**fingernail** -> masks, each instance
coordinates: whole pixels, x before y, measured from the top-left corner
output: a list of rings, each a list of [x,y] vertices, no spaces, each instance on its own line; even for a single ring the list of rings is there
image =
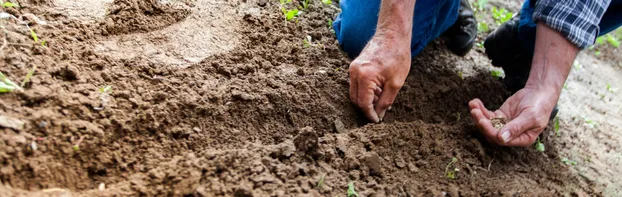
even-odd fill
[[[511,134],[509,130],[507,130],[503,132],[501,137],[503,138],[505,144],[506,143],[510,140],[510,138]]]
[[[385,115],[385,112],[387,111],[381,111],[379,115],[380,122],[381,120],[382,122]]]

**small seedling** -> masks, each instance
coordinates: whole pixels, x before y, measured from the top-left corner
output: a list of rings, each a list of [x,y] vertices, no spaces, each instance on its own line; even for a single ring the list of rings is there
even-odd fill
[[[333,21],[332,19],[329,19],[327,20],[328,24],[328,28],[331,29],[332,29]]]
[[[112,86],[108,85],[99,89],[100,93],[104,94],[108,94],[112,92]]]
[[[576,161],[570,160],[569,159],[564,157],[564,158],[561,159],[562,162],[567,165],[576,165],[577,163]]]
[[[287,10],[284,8],[282,8],[282,11],[284,15],[286,20],[289,21],[291,21],[295,17],[299,15],[299,10],[297,9]]]
[[[323,185],[325,178],[325,174],[323,174],[320,178],[320,179],[317,184],[316,186],[316,190],[317,189],[319,190]]]
[[[555,117],[555,120],[553,124],[553,128],[555,131],[555,135],[557,136],[561,136],[561,133],[559,131],[559,117]]]
[[[496,7],[492,7],[492,9],[493,19],[494,19],[496,24],[499,25],[500,25],[510,20],[511,19],[513,14],[505,9],[506,8],[497,9]]]
[[[502,77],[502,72],[498,70],[491,70],[491,75],[496,78],[499,79]]]
[[[595,42],[597,44],[595,45],[600,45],[604,44],[605,40],[604,36],[601,36],[597,38]],[[593,48],[592,46],[591,48]]]
[[[610,34],[607,34],[606,39],[609,44],[616,48],[618,48],[620,45],[620,41],[615,37]]]
[[[0,73],[0,93],[3,93],[12,92],[16,90],[21,90],[21,87],[16,84],[5,76],[1,71]]]
[[[543,143],[541,142],[540,138],[537,138],[537,140],[534,146],[534,149],[535,147],[536,151],[543,152],[545,151],[545,147]]]
[[[458,71],[458,75],[463,81],[464,79],[463,72],[462,71]]]
[[[74,146],[72,146],[73,150],[75,151],[79,151],[80,149],[79,147],[81,142],[83,141],[84,137],[85,136],[81,136]]]
[[[478,32],[482,33],[483,32],[488,32],[489,30],[488,24],[485,22],[478,22]]]
[[[347,197],[351,197],[354,196],[359,197],[358,193],[355,190],[354,184],[355,183],[351,182],[348,184]]]
[[[608,83],[607,82],[606,87],[607,91],[612,93],[615,92],[615,89],[611,87],[612,86]]]
[[[302,7],[303,9],[307,9],[310,3],[310,1],[309,0],[306,0],[302,1]]]
[[[452,165],[458,161],[459,160],[455,157],[453,157],[450,163],[449,162],[445,169],[445,174],[446,178],[453,179],[455,179],[455,176],[458,171],[459,173],[459,169],[455,167],[453,169],[449,170],[449,169]]]
[[[568,90],[569,88],[568,84],[566,82],[563,86],[564,89]]]
[[[331,5],[332,4],[332,0],[322,0],[323,3],[327,5]]]
[[[595,57],[596,56],[600,56],[601,52],[601,51],[598,50],[594,52]]]
[[[28,71],[27,75],[26,76],[22,82],[21,85],[21,87],[25,87],[25,86],[29,81],[30,83],[30,80],[34,74],[35,70],[36,72],[37,67],[35,64],[32,69]]]
[[[311,36],[307,36],[304,40],[303,38],[303,47],[306,48],[308,47],[313,46],[312,41],[312,40]]]
[[[2,7],[6,8],[19,7],[19,5],[11,2],[6,1],[8,2],[6,2],[2,3]],[[0,2],[1,4],[1,0]]]
[[[484,47],[484,41],[483,41],[476,43],[476,46],[483,49]]]
[[[586,117],[583,118],[585,122],[584,125],[590,128],[594,128],[596,125],[596,123],[590,119]]]

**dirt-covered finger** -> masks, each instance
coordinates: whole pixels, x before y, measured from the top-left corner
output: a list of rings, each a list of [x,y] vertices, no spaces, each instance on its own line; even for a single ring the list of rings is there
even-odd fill
[[[402,86],[404,82],[402,81],[393,81],[384,85],[383,90],[375,107],[375,110],[379,116],[380,119],[383,119],[385,114],[387,110],[393,103]]]

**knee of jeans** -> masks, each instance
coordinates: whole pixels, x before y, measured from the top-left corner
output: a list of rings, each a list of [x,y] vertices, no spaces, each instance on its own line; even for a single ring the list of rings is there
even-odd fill
[[[347,53],[350,58],[354,58],[358,56],[374,34],[374,28],[360,28],[360,26],[356,26],[356,24],[348,23],[348,21],[340,20],[335,22],[333,25],[337,38],[343,50]]]

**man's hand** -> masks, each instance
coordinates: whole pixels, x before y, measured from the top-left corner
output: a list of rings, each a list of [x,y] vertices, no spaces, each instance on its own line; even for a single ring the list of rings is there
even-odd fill
[[[536,38],[536,44],[529,78],[525,87],[506,100],[499,110],[494,112],[487,110],[479,99],[472,100],[469,104],[473,121],[486,137],[491,142],[506,146],[530,146],[544,129],[548,123],[550,115],[559,98],[562,87],[570,71],[571,66],[578,52],[578,48],[568,41],[562,35],[543,24],[539,23],[537,27]],[[508,122],[504,127],[499,130],[495,129],[491,123],[491,118],[502,117]]]
[[[392,104],[400,89],[404,83],[410,69],[411,55],[411,51],[410,47],[412,34],[412,23],[415,4],[415,0],[382,0],[381,3],[378,23],[375,34],[360,54],[351,64],[349,68],[350,80],[350,98],[353,103],[362,109],[368,119],[376,123],[382,120],[386,111]]]
[[[487,110],[479,99],[475,99],[468,103],[471,110],[471,116],[478,127],[482,132],[489,142],[507,146],[529,146],[535,141],[538,136],[546,127],[551,113],[557,101],[558,96],[553,90],[541,89],[534,87],[526,87],[507,99],[500,109],[494,112]],[[498,130],[491,125],[491,118],[503,118],[510,121],[502,128]]]
[[[359,57],[354,60],[349,67],[350,81],[350,100],[364,112],[367,118],[373,122],[378,122],[382,120],[386,111],[392,104],[400,89],[404,83],[410,69],[411,56],[410,53],[410,39],[403,36],[394,36],[392,32],[381,34],[376,34],[363,50]]]

